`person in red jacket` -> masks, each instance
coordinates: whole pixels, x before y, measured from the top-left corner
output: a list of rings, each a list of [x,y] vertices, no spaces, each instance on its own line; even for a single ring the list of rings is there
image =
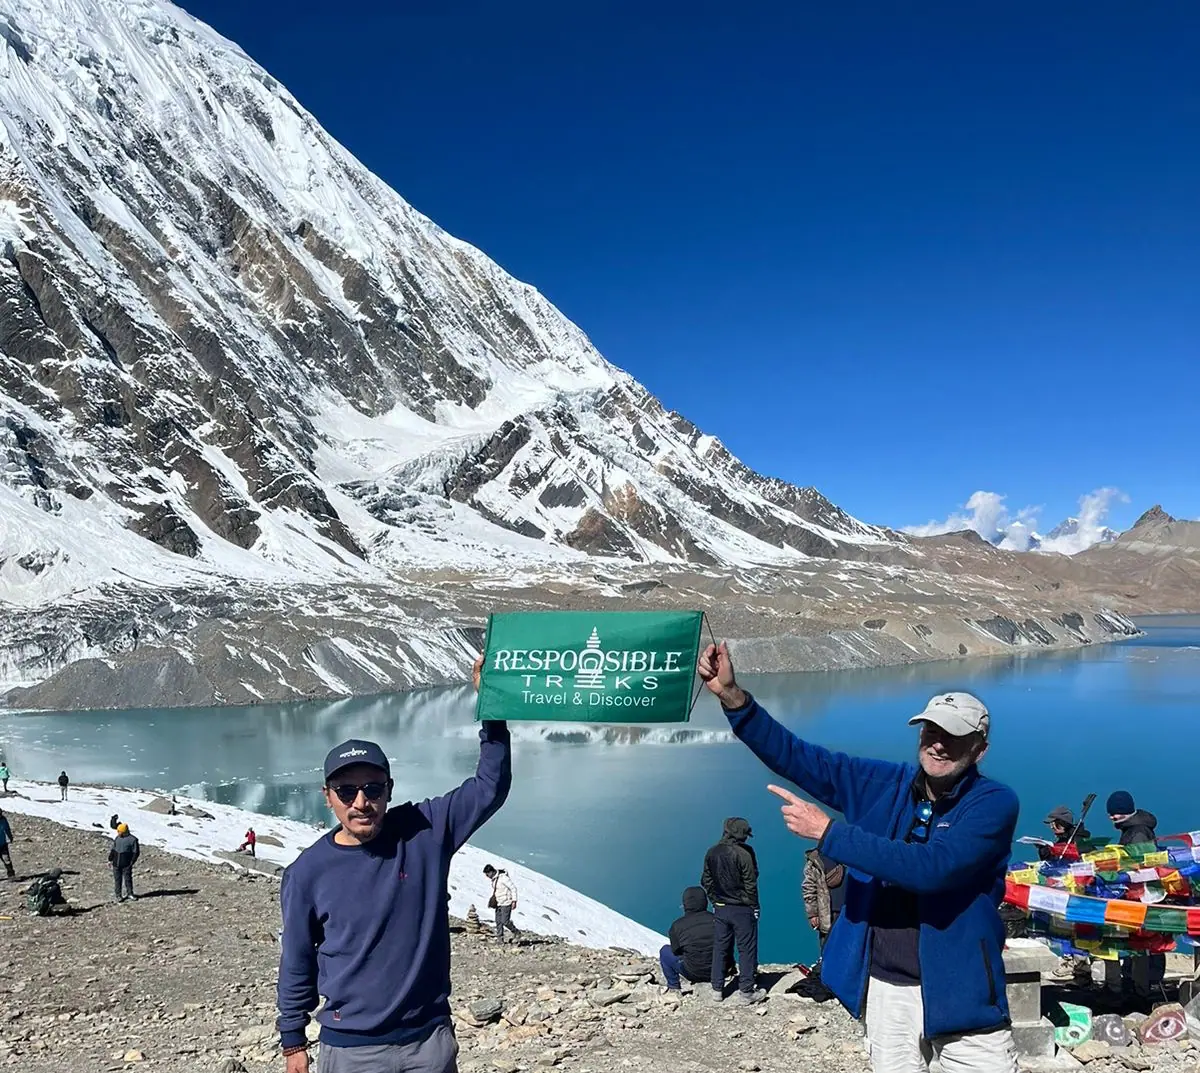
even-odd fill
[[[245,840],[238,850],[238,852],[244,852],[248,851],[252,857],[256,857],[256,833],[252,827],[246,833]]]

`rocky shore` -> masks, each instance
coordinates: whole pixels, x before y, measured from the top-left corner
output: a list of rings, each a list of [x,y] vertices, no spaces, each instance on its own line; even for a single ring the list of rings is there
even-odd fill
[[[14,816],[17,881],[0,881],[0,941],[5,963],[0,982],[0,1065],[31,1073],[94,1073],[111,1070],[169,1070],[173,1073],[235,1073],[281,1067],[273,1024],[278,922],[278,882],[273,876],[176,857],[146,846],[136,872],[137,903],[114,903],[106,859],[108,838],[27,816]],[[590,950],[533,934],[523,945],[496,945],[487,934],[455,920],[453,939],[454,1003],[463,1073],[506,1073],[549,1068],[606,1073],[642,1068],[660,1070],[737,1070],[792,1073],[799,1068],[857,1071],[866,1068],[858,1027],[835,1005],[776,997],[752,1011],[714,1004],[703,994],[667,995],[655,963],[630,951]],[[52,867],[65,868],[64,892],[71,906],[46,919],[25,912],[25,880]],[[782,979],[783,969],[764,972],[765,983]]]
[[[137,903],[113,902],[105,835],[28,816],[14,816],[17,881],[0,882],[0,946],[5,954],[0,986],[0,1066],[28,1073],[89,1073],[158,1069],[175,1073],[249,1073],[282,1067],[273,1026],[278,917],[278,879],[231,865],[216,865],[145,848],[136,875]],[[577,1073],[626,1073],[630,1070],[795,1073],[800,1070],[865,1073],[868,1063],[859,1028],[835,1002],[817,1003],[787,991],[799,978],[786,966],[765,966],[761,982],[772,991],[769,1001],[749,1009],[711,1003],[702,986],[696,994],[669,995],[653,961],[628,950],[588,950],[548,936],[530,936],[524,944],[500,946],[470,921],[453,921],[453,1002],[463,1073],[519,1073],[556,1068]],[[1146,1070],[1195,1073],[1198,1053],[1188,1041],[1109,1052],[1094,1046],[1080,1053],[1094,1073]],[[25,911],[25,881],[52,867],[65,868],[64,891],[71,905],[48,919],[33,917]],[[1078,1069],[1084,1063],[1062,1052],[1050,1064],[1024,1063],[1028,1069]]]

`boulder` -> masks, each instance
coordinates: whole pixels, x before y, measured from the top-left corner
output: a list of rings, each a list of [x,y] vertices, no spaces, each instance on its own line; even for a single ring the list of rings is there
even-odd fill
[[[1132,1039],[1131,1033],[1123,1018],[1117,1014],[1103,1014],[1094,1017],[1092,1027],[1092,1040],[1100,1042],[1105,1042],[1113,1048],[1123,1048],[1129,1046]]]
[[[476,1027],[483,1027],[499,1020],[504,1010],[504,1001],[498,997],[479,999],[469,1004],[464,1012],[465,1018],[468,1022]]]
[[[1142,1042],[1148,1044],[1158,1044],[1185,1038],[1188,1030],[1185,1008],[1177,1003],[1170,1003],[1158,1007],[1138,1026],[1137,1035]]]
[[[1101,1040],[1093,1039],[1081,1043],[1071,1050],[1073,1057],[1084,1064],[1111,1056],[1112,1048],[1109,1043]]]
[[[170,815],[175,814],[176,809],[171,799],[159,795],[140,807],[141,810],[161,815]]]
[[[626,1000],[631,996],[632,992],[627,988],[613,988],[609,989],[595,989],[588,996],[588,1001],[598,1007],[607,1007]]]

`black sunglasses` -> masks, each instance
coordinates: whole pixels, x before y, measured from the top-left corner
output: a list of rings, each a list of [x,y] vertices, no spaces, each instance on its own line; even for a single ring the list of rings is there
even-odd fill
[[[906,841],[911,842],[924,843],[928,841],[930,836],[930,825],[933,815],[933,804],[928,801],[922,801],[917,806],[915,816]]]
[[[329,788],[343,804],[350,805],[356,800],[360,790],[367,801],[379,801],[387,791],[388,787],[386,782],[373,781],[362,784],[344,784],[330,785]]]

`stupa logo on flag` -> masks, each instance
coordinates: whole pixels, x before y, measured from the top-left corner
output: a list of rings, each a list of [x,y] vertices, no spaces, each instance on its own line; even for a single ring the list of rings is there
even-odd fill
[[[606,685],[607,677],[604,673],[604,654],[601,647],[597,628],[593,627],[586,646],[579,654],[574,682],[574,689],[603,689]]]

